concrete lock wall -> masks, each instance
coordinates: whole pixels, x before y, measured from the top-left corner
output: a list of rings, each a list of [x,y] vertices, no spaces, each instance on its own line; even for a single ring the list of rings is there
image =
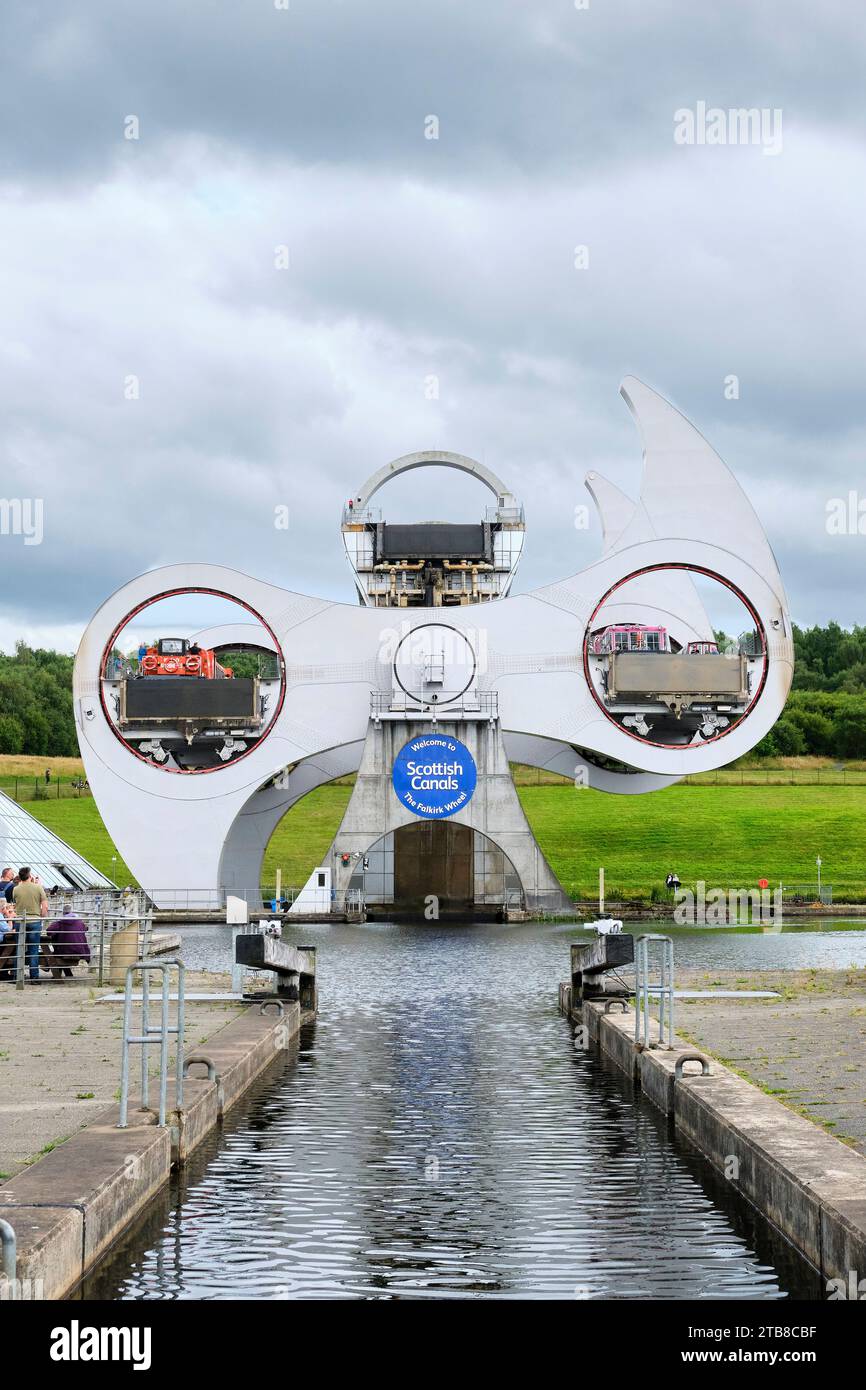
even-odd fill
[[[592,999],[575,1004],[571,983],[560,985],[560,1008],[568,1017],[586,1026],[589,1040],[611,1059],[742,1194],[777,1227],[826,1279],[847,1279],[851,1270],[866,1275],[866,1159],[711,1058],[708,1075],[699,1074],[699,1063],[682,1060],[696,1057],[695,1049],[676,1038],[673,1049],[634,1046],[635,1012]],[[651,1022],[650,1043],[658,1043],[658,1025]],[[682,1062],[682,1074],[677,1076],[677,1064]]]
[[[111,1106],[86,1127],[0,1187],[0,1218],[12,1224],[17,1240],[17,1281],[49,1300],[67,1296],[168,1182],[173,1167],[182,1166],[268,1068],[283,1059],[304,1018],[313,1017],[297,1003],[285,1003],[282,1016],[270,1008],[263,1014],[255,1004],[218,1032],[202,1049],[217,1069],[215,1082],[193,1073],[206,1071],[199,1065],[184,1080],[184,1109],[170,1112],[167,1126],[157,1126],[155,1113],[136,1110],[131,1098],[129,1128],[118,1129],[119,1107]],[[0,1274],[0,1301],[15,1294]],[[201,1049],[189,1049],[186,1057],[201,1055]]]

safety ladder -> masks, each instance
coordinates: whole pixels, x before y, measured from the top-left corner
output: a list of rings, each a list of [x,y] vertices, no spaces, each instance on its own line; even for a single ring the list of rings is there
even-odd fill
[[[649,933],[638,936],[635,945],[635,1045],[672,1049],[674,1045],[674,986],[673,939],[665,935]],[[659,1036],[657,1042],[650,1042],[650,995],[657,995],[659,1000]],[[661,943],[661,950],[653,952],[652,964],[658,969],[659,977],[657,981],[650,981],[651,952],[649,943]]]
[[[177,1040],[175,1067],[175,1110],[183,1107],[183,1058],[185,1007],[185,966],[180,960],[170,959],[157,961],[141,960],[127,968],[123,1020],[121,1084],[119,1128],[128,1128],[128,1111],[130,1076],[130,1046],[141,1046],[141,1109],[148,1110],[149,1082],[149,1046],[159,1044],[160,1052],[158,1124],[166,1124],[169,1051],[169,1041],[174,1036]],[[151,1024],[149,977],[151,971],[162,971],[159,1022]],[[133,981],[136,972],[141,972],[141,1029],[139,1034],[132,1033]],[[177,1020],[174,1026],[169,1023],[170,971],[173,967],[178,970]]]

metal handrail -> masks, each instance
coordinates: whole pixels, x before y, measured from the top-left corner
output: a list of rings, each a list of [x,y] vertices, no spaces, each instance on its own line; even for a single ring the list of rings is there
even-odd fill
[[[365,908],[365,899],[363,890],[359,888],[350,888],[346,890],[345,903],[346,914],[359,917],[363,915]]]
[[[64,916],[72,916],[83,922],[90,951],[90,973],[96,972],[98,985],[104,984],[108,944],[116,933],[132,927],[137,928],[138,938],[136,953],[141,959],[150,954],[152,930],[152,913],[151,909],[137,910],[134,904],[120,910],[104,908],[100,911],[89,911],[67,906],[58,898],[50,898],[47,913],[38,915],[23,913],[6,921],[6,925],[17,932],[16,951],[4,958],[4,969],[15,969],[16,989],[23,990],[29,964],[27,959],[28,951],[36,953],[37,969],[41,972],[51,969],[51,955],[46,952],[45,929],[63,920]],[[41,977],[41,983],[54,983]]]
[[[0,1243],[2,1243],[2,1273],[13,1287],[17,1276],[17,1239],[15,1230],[9,1222],[4,1219],[0,1219]]]
[[[656,1046],[670,1050],[674,1047],[674,988],[673,941],[671,937],[655,933],[647,933],[638,937],[635,944],[635,1046],[651,1047]],[[649,942],[662,942],[659,982],[651,983],[649,979]],[[659,995],[659,1036],[657,1044],[651,1043],[649,1037],[650,993]]]
[[[525,523],[525,513],[522,505],[518,504],[511,507],[506,506],[486,507],[484,519],[489,522],[498,522]]]
[[[465,694],[452,701],[426,702],[402,692],[376,690],[371,692],[370,712],[374,718],[390,713],[416,715],[420,719],[432,717],[452,718],[464,712],[479,714],[492,719],[498,717],[498,690],[477,691],[473,694]]]
[[[167,1102],[168,1048],[170,1036],[177,1036],[175,1088],[175,1109],[181,1109],[183,1104],[183,1045],[185,1018],[185,967],[180,960],[171,959],[163,961],[140,960],[127,968],[123,1018],[120,1112],[117,1128],[128,1128],[129,1072],[129,1049],[132,1044],[141,1045],[141,1109],[148,1109],[149,1079],[147,1046],[160,1044],[160,1094],[158,1118],[159,1125],[166,1124]],[[160,1021],[158,1026],[151,1026],[149,1012],[150,1004],[148,971],[159,970],[162,974]],[[138,970],[142,975],[142,997],[141,1034],[131,1034],[133,977]],[[169,1023],[169,971],[173,966],[178,969],[177,1022],[173,1028]]]

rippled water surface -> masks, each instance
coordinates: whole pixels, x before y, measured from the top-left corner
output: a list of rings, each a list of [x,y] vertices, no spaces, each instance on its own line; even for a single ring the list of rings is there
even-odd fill
[[[664,1118],[631,1090],[619,1073],[573,1047],[570,1025],[556,1012],[556,983],[567,974],[571,926],[402,927],[370,923],[359,927],[300,927],[285,935],[319,947],[321,1011],[281,1070],[272,1073],[234,1114],[219,1141],[193,1165],[167,1201],[89,1282],[83,1296],[114,1298],[454,1297],[656,1298],[813,1297],[818,1293],[812,1273],[689,1147],[672,1137]],[[216,929],[200,929],[199,949]]]

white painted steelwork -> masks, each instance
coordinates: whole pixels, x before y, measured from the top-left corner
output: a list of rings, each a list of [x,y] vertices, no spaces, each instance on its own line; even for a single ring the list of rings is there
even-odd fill
[[[202,886],[242,895],[257,888],[264,847],[279,819],[297,799],[315,786],[357,769],[368,728],[371,691],[390,698],[395,687],[394,636],[432,622],[448,621],[474,653],[478,694],[495,693],[508,756],[573,775],[576,765],[585,766],[587,785],[628,792],[650,790],[686,774],[717,768],[750,750],[774,724],[785,703],[794,670],[791,621],[779,571],[762,527],[734,477],[696,429],[669,403],[632,377],[621,388],[641,432],[645,459],[640,501],[631,508],[595,474],[591,487],[605,517],[605,550],[597,561],[580,572],[522,595],[472,607],[408,608],[392,615],[372,608],[303,595],[219,565],[176,564],[138,576],[109,597],[90,621],[77,654],[74,678],[74,712],[87,775],[113,842],[143,885]],[[159,597],[195,588],[239,599],[271,635],[285,669],[284,695],[263,739],[225,765],[197,772],[172,772],[139,759],[123,744],[101,704],[100,672],[107,644],[133,612]],[[687,617],[664,622],[676,636],[675,622],[696,639],[707,636],[706,617],[687,591],[677,588],[690,569],[717,578],[743,597],[765,639],[766,662],[750,707],[735,726],[694,746],[659,746],[612,720],[587,679],[586,636],[607,595],[636,575],[661,610],[686,599]],[[581,816],[579,797],[574,802],[575,828]]]

